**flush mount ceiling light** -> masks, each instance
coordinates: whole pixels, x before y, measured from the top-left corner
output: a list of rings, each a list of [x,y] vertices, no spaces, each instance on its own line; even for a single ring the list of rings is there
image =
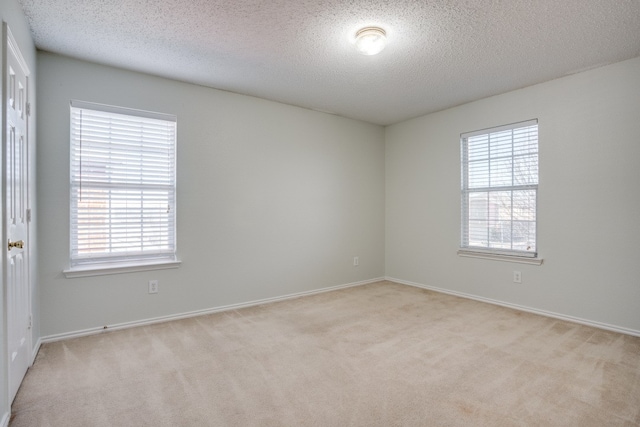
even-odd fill
[[[386,44],[386,33],[382,28],[376,27],[368,27],[360,29],[356,34],[356,46],[361,53],[365,55],[373,55],[377,54],[383,50]]]

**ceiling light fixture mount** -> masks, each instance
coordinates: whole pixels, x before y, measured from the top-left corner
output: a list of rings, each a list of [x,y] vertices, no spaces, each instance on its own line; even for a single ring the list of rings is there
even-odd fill
[[[377,54],[383,50],[386,44],[386,33],[382,28],[376,27],[366,27],[359,30],[356,34],[356,46],[361,53],[365,55],[373,55]]]

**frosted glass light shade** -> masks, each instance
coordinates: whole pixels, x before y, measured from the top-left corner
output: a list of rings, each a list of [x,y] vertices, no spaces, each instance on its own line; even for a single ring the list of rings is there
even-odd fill
[[[386,34],[383,29],[376,27],[367,27],[360,30],[356,33],[356,46],[361,53],[367,55],[375,55],[382,51],[386,45]]]

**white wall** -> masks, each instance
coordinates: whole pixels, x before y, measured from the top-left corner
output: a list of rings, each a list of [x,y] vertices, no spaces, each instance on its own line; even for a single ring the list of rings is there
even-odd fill
[[[30,172],[29,177],[29,190],[30,196],[29,203],[32,209],[36,208],[35,192],[36,172],[33,162],[35,158],[36,144],[35,112],[36,106],[36,50],[30,32],[28,24],[21,7],[16,0],[1,0],[0,5],[0,23],[6,22],[16,41],[30,71],[29,101],[32,106],[32,114],[29,120],[29,128],[30,136],[28,149],[29,153]],[[30,272],[33,319],[32,336],[32,341],[35,347],[40,336],[39,321],[39,308],[38,281],[36,265],[37,261],[36,256],[37,249],[36,228],[37,221],[35,211],[30,226],[30,237],[26,244],[31,256]],[[10,414],[10,402],[8,402],[7,358],[5,314],[3,312],[0,316],[0,330],[2,334],[0,341],[0,399],[0,422]],[[0,294],[0,307],[4,312],[5,306],[4,299],[6,295],[6,285],[4,281],[4,275],[1,270],[3,280],[3,290]],[[2,100],[0,108],[0,117],[4,117],[4,102]],[[0,43],[0,58],[3,58],[4,43]],[[0,226],[0,241],[5,242],[5,237]],[[3,160],[0,164],[0,173],[4,174]],[[0,84],[0,99],[4,100],[1,90]],[[4,200],[1,207],[4,213]],[[5,64],[3,62],[0,67],[4,68]],[[3,135],[6,129],[1,129]]]
[[[244,302],[384,277],[384,131],[382,127],[255,98],[78,61],[46,53],[38,53],[39,115],[38,199],[41,222],[40,257],[42,336],[46,336]],[[69,236],[69,101],[75,99],[174,114],[178,115],[178,247],[182,265],[179,269],[86,278],[65,279],[61,271],[68,266]],[[147,280],[159,279],[159,294],[147,294]],[[360,266],[352,267],[353,256],[360,256]]]
[[[640,236],[640,57],[471,103],[388,127],[386,131],[386,276],[401,280],[615,326],[640,334],[640,262],[637,257]],[[538,247],[544,265],[536,266],[458,257],[460,210],[460,133],[534,118],[539,120],[540,177],[538,207]],[[512,270],[522,271],[522,285],[512,283]]]

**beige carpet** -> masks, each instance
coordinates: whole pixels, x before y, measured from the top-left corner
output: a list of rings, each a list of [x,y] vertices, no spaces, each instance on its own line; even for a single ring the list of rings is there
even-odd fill
[[[473,426],[640,426],[640,339],[397,284],[382,282],[256,307],[108,333],[43,345],[14,402],[12,426]]]

